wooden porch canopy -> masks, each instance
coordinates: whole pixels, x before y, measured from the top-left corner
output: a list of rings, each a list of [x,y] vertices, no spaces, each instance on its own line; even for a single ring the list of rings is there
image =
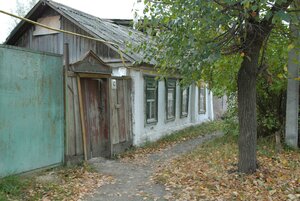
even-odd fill
[[[112,72],[112,68],[109,66],[99,57],[92,51],[90,49],[82,58],[82,59],[72,64],[70,64],[70,70],[74,72],[79,74],[80,77],[98,77],[99,74],[103,75],[100,77],[111,77]]]

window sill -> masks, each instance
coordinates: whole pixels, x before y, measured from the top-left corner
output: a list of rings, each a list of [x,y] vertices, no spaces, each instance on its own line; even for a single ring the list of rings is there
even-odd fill
[[[145,123],[145,127],[150,126],[156,125],[158,123],[157,119],[156,121],[146,122]]]
[[[188,116],[188,114],[184,114],[180,115],[180,118],[187,118]]]
[[[165,123],[166,123],[175,121],[175,117],[167,119],[166,118]]]

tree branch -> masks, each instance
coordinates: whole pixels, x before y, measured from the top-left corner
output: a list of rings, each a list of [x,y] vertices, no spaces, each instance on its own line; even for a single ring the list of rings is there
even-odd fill
[[[242,9],[240,3],[242,2],[238,2],[233,4],[232,5],[221,2],[218,0],[213,0],[215,3],[223,7],[223,11],[221,12],[226,12],[226,11],[231,9],[232,10],[237,10],[241,11]]]
[[[294,9],[292,10],[287,10],[287,12],[300,12],[300,9]]]
[[[295,1],[293,0],[287,0],[287,1],[281,4],[278,4],[277,0],[275,3],[276,4],[274,4],[269,12],[271,12],[271,16],[268,20],[267,17],[269,15],[265,15],[267,16],[261,21],[263,22],[267,22],[267,24],[271,24],[273,18],[275,13],[281,10],[283,11],[287,11],[287,8]]]
[[[268,42],[270,35],[269,33],[268,36],[266,38],[264,42],[263,49],[261,57],[261,61],[260,64],[258,68],[258,74],[259,74],[268,68],[268,66],[264,65],[265,58],[265,54],[267,47]]]

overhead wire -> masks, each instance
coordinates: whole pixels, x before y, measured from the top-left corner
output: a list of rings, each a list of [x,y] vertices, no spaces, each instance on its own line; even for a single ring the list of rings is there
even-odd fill
[[[118,53],[120,56],[122,63],[123,64],[125,68],[131,68],[126,65],[124,57],[119,45],[113,42],[93,37],[69,31],[65,30],[59,29],[52,27],[46,25],[29,19],[27,18],[16,15],[2,10],[0,10],[0,13],[16,18],[20,19],[20,20],[28,22],[28,23],[36,25],[50,30],[59,32],[76,36],[92,40],[103,43],[115,46],[117,49]]]

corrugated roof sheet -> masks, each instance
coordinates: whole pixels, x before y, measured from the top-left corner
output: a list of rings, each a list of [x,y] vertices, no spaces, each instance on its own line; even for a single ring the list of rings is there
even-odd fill
[[[118,25],[113,23],[113,21],[99,18],[67,6],[50,0],[47,0],[46,3],[51,7],[64,16],[70,19],[70,18],[79,26],[84,30],[98,38],[115,43],[119,45],[121,51],[126,55],[133,61],[141,61],[143,57],[142,53],[133,52],[131,51],[127,51],[126,43],[132,43],[133,46],[141,44],[143,42],[149,40],[143,33],[126,26]]]

